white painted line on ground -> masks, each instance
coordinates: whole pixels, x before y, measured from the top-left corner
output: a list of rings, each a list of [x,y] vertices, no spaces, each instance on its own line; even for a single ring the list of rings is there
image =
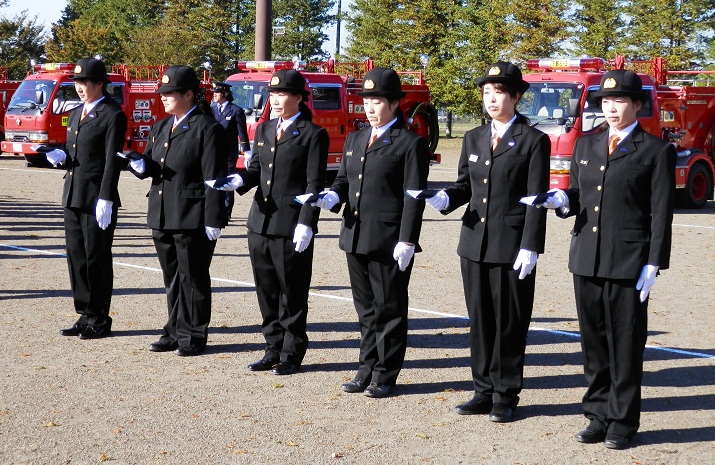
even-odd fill
[[[646,345],[646,348],[698,358],[715,358],[715,355],[711,355],[702,353],[661,346]],[[46,251],[0,243],[0,247],[21,251],[55,256],[60,257],[66,257],[66,254],[60,252]],[[464,320],[468,320],[467,316],[459,315],[443,312],[409,307],[410,311],[427,314]],[[552,334],[579,339],[581,335],[572,332],[536,327],[530,327],[530,330],[546,332]],[[114,265],[161,273],[161,269],[157,268],[131,264],[127,263],[114,261]],[[315,292],[309,292],[311,296],[337,300],[345,302],[353,302],[352,298],[345,297]],[[222,278],[217,278],[211,277],[212,281],[245,286],[254,287],[255,283]]]

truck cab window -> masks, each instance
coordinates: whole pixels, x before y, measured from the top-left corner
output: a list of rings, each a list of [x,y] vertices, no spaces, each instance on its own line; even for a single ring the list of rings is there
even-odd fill
[[[340,92],[341,88],[340,87],[314,86],[316,87],[311,86],[313,105],[314,109],[325,109],[336,110],[341,108]]]
[[[67,112],[82,104],[82,103],[76,91],[72,82],[66,82],[61,84],[52,103],[52,114],[62,114]]]

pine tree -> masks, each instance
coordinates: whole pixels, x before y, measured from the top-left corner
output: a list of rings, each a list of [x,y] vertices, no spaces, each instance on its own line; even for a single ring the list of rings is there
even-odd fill
[[[274,26],[285,27],[285,35],[273,36],[272,47],[272,54],[274,58],[291,60],[294,56],[304,61],[319,60],[325,60],[331,55],[321,47],[328,37],[323,31],[326,27],[334,23],[336,19],[330,12],[336,3],[332,0],[273,0],[273,10]]]

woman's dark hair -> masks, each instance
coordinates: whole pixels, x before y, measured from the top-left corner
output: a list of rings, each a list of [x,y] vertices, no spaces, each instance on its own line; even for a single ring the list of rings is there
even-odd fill
[[[212,111],[210,106],[206,100],[206,89],[199,86],[195,87],[187,88],[177,90],[178,93],[185,94],[190,90],[193,92],[194,98],[194,102],[198,109],[204,114],[208,115],[213,116]]]
[[[516,86],[506,83],[491,83],[494,87],[498,91],[507,93],[510,97],[518,99],[516,104],[520,101],[523,94]],[[515,108],[515,112],[516,118],[515,122],[523,124],[530,124],[530,120],[525,116],[520,113]]]
[[[222,89],[218,91],[216,91],[222,94],[225,99],[229,102],[233,102],[234,98],[234,97],[230,89]]]
[[[307,105],[303,99],[299,104],[299,110],[301,114],[301,119],[307,120],[312,122],[313,115],[310,109]]]

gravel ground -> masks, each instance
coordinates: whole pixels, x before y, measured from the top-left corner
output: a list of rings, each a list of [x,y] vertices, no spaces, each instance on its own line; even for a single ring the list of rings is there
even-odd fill
[[[3,155],[0,159],[0,431],[0,464],[198,464],[279,463],[412,464],[712,464],[715,459],[715,357],[712,293],[715,283],[715,201],[700,211],[676,211],[672,266],[658,278],[652,292],[641,430],[628,450],[616,451],[575,442],[572,435],[587,424],[580,413],[580,399],[585,390],[571,277],[566,268],[570,223],[549,215],[546,254],[539,258],[535,307],[527,352],[524,393],[512,424],[493,424],[484,416],[458,416],[451,409],[471,397],[467,325],[456,246],[460,214],[444,217],[427,207],[421,241],[425,251],[417,256],[411,285],[409,349],[395,397],[380,400],[342,392],[338,386],[353,375],[357,363],[359,334],[348,282],[344,255],[338,248],[339,216],[324,213],[317,239],[309,321],[310,346],[301,373],[287,377],[247,371],[246,365],[261,357],[263,345],[247,250],[245,220],[251,196],[237,199],[233,220],[218,243],[212,267],[214,282],[212,329],[206,354],[192,359],[148,352],[166,318],[165,296],[158,262],[145,221],[147,184],[124,173],[119,185],[123,201],[115,242],[114,336],[93,342],[59,336],[58,330],[74,323],[65,257],[60,199],[62,171],[28,168],[20,158]],[[447,141],[441,148],[444,164],[432,168],[429,181],[437,188],[455,179],[459,141]]]

